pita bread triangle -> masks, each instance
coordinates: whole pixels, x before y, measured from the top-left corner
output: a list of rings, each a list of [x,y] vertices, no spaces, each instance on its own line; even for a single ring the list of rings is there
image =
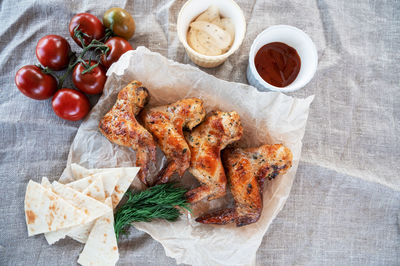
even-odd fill
[[[41,184],[44,188],[49,189],[52,191],[52,187],[50,182],[47,177],[42,177],[42,179]]]
[[[111,196],[113,208],[116,208],[122,198],[127,190],[128,190],[133,181],[140,169],[141,168],[135,167],[126,167],[128,168],[123,168],[124,172],[121,176],[117,183]]]
[[[117,242],[114,230],[114,222],[113,211],[111,210],[106,214],[98,219],[95,223],[90,233],[85,246],[83,250],[78,259],[78,263],[85,266],[88,265],[115,265],[119,258]],[[107,198],[106,203],[112,208],[112,202],[111,198]]]
[[[102,179],[106,198],[110,197],[117,183],[124,171],[119,168],[115,168],[93,169],[87,169],[77,164],[71,164],[71,171],[76,181],[69,183],[71,185],[75,183],[84,182],[89,182],[92,176],[96,175],[100,175]]]
[[[86,241],[93,226],[95,222],[96,221],[93,221],[89,223],[84,225],[71,228],[67,235],[77,241],[82,243],[86,243]],[[94,182],[82,192],[83,194],[93,198],[101,202],[105,202],[105,196],[104,192],[103,185],[101,178],[99,177],[98,181]]]
[[[94,219],[99,217],[103,215],[108,212],[110,208],[105,204],[90,197],[85,195],[84,194],[58,182],[54,181],[52,185],[54,192],[59,195],[63,198],[68,201],[73,205],[80,209],[87,215]]]
[[[90,197],[85,195],[84,194],[58,182],[54,181],[52,185],[53,191],[79,209],[85,213],[89,217],[85,223],[85,224],[90,222],[103,215],[108,212],[110,208],[105,204]],[[55,232],[50,232],[45,234],[45,238],[50,245],[65,237],[72,228],[66,228]]]
[[[73,226],[79,225],[85,223],[89,216],[58,195],[39,184],[31,180],[30,180],[27,186],[24,205],[25,205],[26,222],[29,236],[54,231]]]
[[[92,184],[99,181],[98,180],[99,178],[102,183],[101,177],[98,175],[91,175],[84,178],[68,183],[67,183],[64,185],[80,192],[82,192],[86,189]]]
[[[103,184],[106,192],[106,197],[111,196],[114,209],[118,204],[126,191],[130,186],[140,169],[139,167],[132,167],[110,168],[88,169],[83,167],[78,164],[73,163],[70,167],[71,167],[71,171],[75,179],[86,178],[85,176],[97,174],[103,174]],[[117,182],[112,183],[113,178],[118,177]]]
[[[83,194],[92,198],[96,199],[96,200],[101,202],[104,203],[106,198],[104,189],[103,182],[100,176],[97,176],[96,180],[95,178],[95,181],[82,191]]]

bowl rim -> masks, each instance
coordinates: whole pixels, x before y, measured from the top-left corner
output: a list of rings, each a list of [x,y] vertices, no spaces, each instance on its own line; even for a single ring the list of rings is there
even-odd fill
[[[296,91],[302,88],[308,84],[314,76],[316,72],[318,64],[318,53],[315,45],[311,38],[302,30],[296,27],[288,25],[274,25],[267,28],[257,35],[252,44],[250,49],[249,56],[249,61],[250,69],[255,79],[266,89],[271,91],[286,92],[291,92]],[[254,59],[256,54],[255,48],[257,41],[260,39],[271,30],[281,29],[283,28],[290,29],[296,31],[305,37],[311,45],[311,49],[314,56],[313,69],[312,74],[307,77],[304,82],[300,83],[300,85],[294,87],[290,87],[291,84],[285,87],[277,87],[272,85],[264,80],[259,74],[255,67]]]
[[[219,60],[224,59],[232,54],[238,50],[242,43],[244,39],[247,25],[246,24],[246,20],[243,11],[237,3],[233,0],[225,0],[230,2],[240,13],[240,22],[244,26],[244,30],[242,35],[237,37],[239,37],[239,41],[237,46],[236,49],[230,49],[225,53],[221,55],[213,56],[204,55],[200,53],[199,53],[190,47],[185,39],[182,35],[179,30],[179,26],[181,23],[181,16],[183,11],[189,3],[195,1],[200,1],[198,0],[188,0],[181,8],[178,15],[177,24],[177,29],[178,37],[183,46],[193,54],[200,58],[209,59]],[[235,39],[237,38],[235,35]]]

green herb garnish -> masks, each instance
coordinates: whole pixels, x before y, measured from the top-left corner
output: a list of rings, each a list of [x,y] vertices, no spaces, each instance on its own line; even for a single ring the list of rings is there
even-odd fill
[[[188,202],[186,201],[185,194],[187,190],[178,187],[173,183],[168,183],[166,184],[160,184],[143,191],[136,193],[132,193],[129,189],[125,194],[128,198],[127,202],[120,207],[116,213],[114,218],[115,220],[114,227],[117,240],[119,237],[120,233],[124,231],[132,222],[149,222],[155,219],[164,219],[170,221],[176,221],[181,214],[178,207],[191,211]]]

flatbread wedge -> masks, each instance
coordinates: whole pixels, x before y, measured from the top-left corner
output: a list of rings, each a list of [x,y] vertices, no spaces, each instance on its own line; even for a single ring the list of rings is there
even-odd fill
[[[83,167],[78,164],[73,163],[70,167],[74,178],[78,180],[69,184],[70,186],[74,183],[81,182],[86,179],[90,178],[91,175],[102,175],[103,183],[106,194],[105,196],[107,197],[111,196],[112,198],[114,208],[117,206],[126,191],[130,186],[140,169],[139,167],[132,167],[110,168],[88,169]],[[116,182],[112,182],[114,176],[114,178],[118,177],[118,180]]]
[[[140,169],[139,167],[126,167],[128,168],[123,168],[124,173],[121,176],[117,183],[111,196],[112,200],[112,205],[114,209],[115,209],[124,195],[127,190],[128,190],[134,179],[137,175]]]
[[[52,191],[52,187],[50,182],[47,177],[42,177],[41,185],[45,188],[48,189]]]
[[[119,258],[117,242],[114,230],[114,219],[112,210],[105,215],[98,219],[92,229],[83,250],[78,259],[78,263],[85,266],[88,265],[94,265],[98,266],[105,265],[115,265]],[[111,207],[112,203],[111,197],[106,199],[106,204]]]
[[[103,185],[105,192],[106,198],[111,196],[115,186],[123,173],[123,168],[114,168],[92,169],[87,169],[77,164],[71,164],[71,170],[75,180],[77,181],[69,183],[70,186],[75,186],[73,185],[81,182],[83,183],[90,182],[91,178],[95,175],[100,175],[103,181]],[[86,187],[89,185],[87,183]]]
[[[84,225],[71,228],[68,233],[67,236],[68,236],[77,241],[81,243],[86,243],[86,241],[95,222],[96,221],[93,221],[89,223]],[[104,192],[103,185],[101,178],[99,176],[99,179],[95,182],[94,182],[82,192],[83,194],[93,198],[101,202],[105,202],[105,196]]]
[[[24,203],[25,207],[26,222],[28,231],[28,236],[32,236],[37,234],[44,233],[83,224],[88,220],[88,215],[74,206],[70,203],[53,192],[45,188],[38,183],[30,180],[27,186]]]
[[[68,183],[65,184],[66,186],[71,188],[80,192],[82,192],[93,183],[97,181],[94,181],[99,177],[96,175],[90,175],[81,179]]]
[[[103,183],[104,190],[106,197],[109,197],[113,191],[114,188],[117,183],[121,173],[110,170],[104,170],[104,171],[93,173],[89,173],[81,178],[82,174],[83,176],[82,172],[80,172],[76,173],[79,178],[76,178],[76,181],[67,184],[67,186],[71,187],[78,190],[83,188],[83,189],[88,187],[94,180],[95,179],[99,177],[102,179]],[[79,167],[79,171],[83,169],[88,170],[78,165]],[[87,173],[85,170],[83,173]]]
[[[89,217],[85,224],[90,222],[103,215],[108,212],[110,208],[105,204],[90,197],[85,195],[82,193],[67,186],[62,184],[55,181],[52,185],[54,192],[64,199],[68,201],[73,205],[85,213]],[[45,238],[50,245],[65,237],[67,235],[71,228],[68,228],[54,232],[50,232],[45,234]]]

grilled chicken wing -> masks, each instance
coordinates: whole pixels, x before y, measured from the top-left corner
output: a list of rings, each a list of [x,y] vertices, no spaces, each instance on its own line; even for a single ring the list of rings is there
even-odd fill
[[[226,178],[220,155],[220,151],[230,144],[240,139],[242,135],[243,131],[238,113],[234,112],[224,112],[216,111],[201,124],[186,136],[192,155],[189,171],[199,180],[201,186],[187,192],[186,196],[189,202],[196,202],[206,197],[210,200],[220,198],[226,194]]]
[[[146,129],[150,131],[153,135],[161,149],[167,158],[168,162],[165,168],[160,173],[158,179],[158,183],[166,183],[173,174],[177,172],[179,176],[182,176],[190,164],[191,153],[183,135],[183,128],[186,128],[190,130],[201,122],[202,122],[205,116],[205,111],[202,100],[195,98],[189,98],[181,100],[169,105],[161,106],[149,109],[143,111],[142,116]]]
[[[281,144],[264,145],[257,148],[241,149],[228,149],[223,152],[223,159],[231,189],[235,202],[235,208],[222,210],[209,214],[203,216],[196,219],[197,222],[208,224],[225,224],[235,222],[237,226],[244,226],[255,222],[259,219],[262,209],[262,194],[265,178],[272,179],[287,172],[292,164],[292,154],[290,150]]]
[[[118,93],[118,97],[116,102],[110,111],[103,117],[99,123],[99,128],[102,134],[110,141],[119,145],[130,147],[136,151],[136,166],[140,167],[139,178],[146,185],[148,185],[147,177],[149,172],[150,163],[156,159],[156,146],[152,136],[146,129],[139,124],[135,118],[143,107],[147,104],[149,96],[148,90],[144,87],[141,87],[142,83],[138,81],[132,81]]]

